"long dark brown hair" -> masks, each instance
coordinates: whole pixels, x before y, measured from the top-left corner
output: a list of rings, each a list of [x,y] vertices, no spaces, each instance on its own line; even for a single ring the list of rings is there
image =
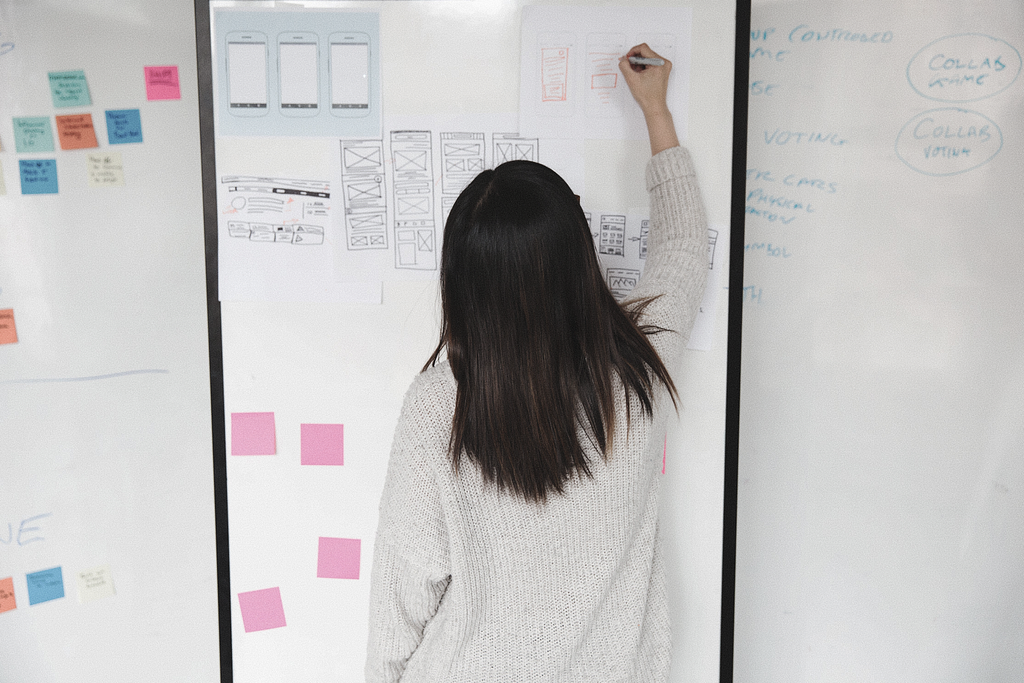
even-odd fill
[[[485,480],[529,500],[544,502],[550,492],[563,493],[566,482],[573,476],[593,476],[577,428],[607,459],[615,420],[613,377],[619,377],[626,395],[627,421],[631,394],[636,396],[645,414],[651,416],[655,381],[667,386],[674,404],[678,398],[671,377],[646,335],[667,331],[656,326],[639,327],[636,321],[649,300],[622,309],[603,281],[586,217],[567,183],[550,168],[530,161],[512,161],[481,173],[465,189],[454,204],[445,227],[440,278],[443,317],[439,343],[423,370],[436,363],[445,348],[458,387],[449,447],[453,466],[458,471],[463,454],[479,465]]]

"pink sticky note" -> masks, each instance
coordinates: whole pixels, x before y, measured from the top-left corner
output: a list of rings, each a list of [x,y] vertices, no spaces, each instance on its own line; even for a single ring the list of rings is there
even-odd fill
[[[317,571],[317,577],[324,578],[359,579],[361,539],[352,539],[320,537],[319,541]]]
[[[147,97],[147,100],[159,100],[180,99],[180,90],[177,66],[144,66]]]
[[[238,598],[245,632],[250,632],[282,627],[286,626],[284,611],[279,587],[265,589],[239,593]]]
[[[300,428],[301,446],[301,465],[344,465],[344,449],[343,445],[344,425],[340,424],[301,424]]]
[[[231,455],[276,455],[276,440],[274,416],[274,412],[254,412],[252,413],[232,413],[231,426]]]

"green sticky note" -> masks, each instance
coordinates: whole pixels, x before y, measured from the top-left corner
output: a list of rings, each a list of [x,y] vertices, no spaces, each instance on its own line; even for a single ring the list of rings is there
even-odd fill
[[[13,123],[16,151],[20,153],[50,152],[55,151],[51,123],[49,117],[14,117]]]
[[[76,107],[92,105],[84,71],[78,70],[76,71],[48,72],[49,82],[54,107]]]

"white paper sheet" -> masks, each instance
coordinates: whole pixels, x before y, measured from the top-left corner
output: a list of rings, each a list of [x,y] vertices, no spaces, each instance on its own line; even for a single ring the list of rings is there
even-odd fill
[[[337,282],[334,277],[331,226],[331,183],[322,178],[305,178],[258,175],[267,168],[259,160],[233,159],[226,155],[218,158],[219,299],[223,301],[313,301],[318,302],[381,303],[382,289],[380,282]],[[325,140],[321,143],[326,146],[335,141]]]
[[[617,300],[625,299],[635,286],[643,272],[646,262],[649,215],[646,208],[637,208],[622,212],[610,211],[594,212],[586,211],[599,261],[608,286]],[[707,287],[687,345],[689,349],[706,351],[712,349],[718,294],[721,288],[720,277],[728,252],[728,231],[726,226],[714,224],[709,227],[708,259],[710,272]]]
[[[529,138],[516,133],[516,116],[512,113],[495,115],[427,116],[392,118],[385,122],[385,136],[380,139],[348,139],[336,141],[330,159],[332,187],[339,188],[332,225],[337,239],[333,244],[336,279],[340,281],[433,279],[437,277],[444,222],[458,194],[480,171],[517,158],[541,162],[557,171],[577,194],[585,195],[583,141]]]
[[[619,71],[618,59],[634,45],[644,42],[673,63],[668,95],[679,138],[686,140],[692,14],[690,8],[643,7],[639,8],[548,6],[528,6],[523,8],[521,40],[521,60],[519,130],[522,135],[546,138],[647,139],[644,120]]]

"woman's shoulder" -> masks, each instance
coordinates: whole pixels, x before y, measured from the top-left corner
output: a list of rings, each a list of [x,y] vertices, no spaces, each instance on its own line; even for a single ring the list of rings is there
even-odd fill
[[[407,391],[405,400],[408,408],[428,412],[434,412],[452,403],[449,412],[454,409],[454,400],[456,393],[457,385],[447,360],[442,360],[426,368],[414,378]]]

